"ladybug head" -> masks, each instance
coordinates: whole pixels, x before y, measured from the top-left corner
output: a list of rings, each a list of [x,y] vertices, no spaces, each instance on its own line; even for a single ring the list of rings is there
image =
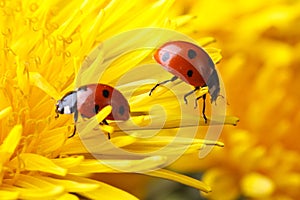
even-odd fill
[[[56,117],[58,117],[58,114],[71,114],[75,112],[77,108],[77,95],[76,91],[70,91],[72,92],[68,92],[62,99],[57,101],[56,107],[56,111],[57,115]]]
[[[212,74],[210,76],[208,80],[207,84],[209,91],[209,93],[211,97],[211,102],[217,101],[216,100],[219,95],[220,91],[220,87],[218,75],[215,69]]]

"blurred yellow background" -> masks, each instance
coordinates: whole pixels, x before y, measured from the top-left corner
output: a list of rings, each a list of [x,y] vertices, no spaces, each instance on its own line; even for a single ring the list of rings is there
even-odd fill
[[[190,1],[178,6],[184,8],[182,12],[198,15],[190,29],[191,36],[206,35],[215,37],[217,41],[215,45],[222,50],[223,59],[217,66],[223,79],[227,93],[229,114],[237,115],[241,120],[237,127],[225,127],[220,140],[225,143],[224,149],[217,149],[204,160],[200,160],[199,166],[204,170],[203,181],[209,184],[214,191],[207,196],[211,199],[238,199],[244,197],[255,199],[300,199],[300,147],[299,143],[300,115],[299,109],[300,87],[300,6],[300,1],[292,0],[261,1],[257,0],[251,1],[233,0],[229,1],[215,0],[202,0],[200,1]]]

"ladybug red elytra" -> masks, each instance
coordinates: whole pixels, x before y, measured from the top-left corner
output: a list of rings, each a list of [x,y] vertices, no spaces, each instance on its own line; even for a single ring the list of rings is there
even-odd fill
[[[108,85],[102,84],[88,84],[80,87],[74,91],[69,92],[62,97],[62,99],[57,101],[56,108],[57,118],[59,114],[74,114],[74,121],[77,122],[79,112],[83,118],[90,118],[94,116],[103,108],[108,105],[112,105],[112,113],[103,120],[102,124],[108,124],[106,120],[121,120],[125,121],[129,119],[130,115],[130,108],[128,102],[121,92],[114,88]],[[74,136],[76,131],[76,126],[73,133],[69,138]],[[108,132],[108,137],[110,140],[110,136]]]
[[[211,97],[211,102],[217,101],[216,100],[219,95],[220,89],[219,78],[213,62],[209,55],[200,47],[192,43],[184,41],[170,41],[161,46],[154,54],[154,59],[165,69],[174,75],[171,79],[161,82],[155,85],[150,91],[149,95],[160,85],[170,82],[174,81],[179,78],[189,84],[196,88],[184,95],[184,100],[187,104],[187,97],[192,94],[198,90],[202,87],[208,86],[208,90]],[[205,113],[205,105],[206,93],[205,95],[195,98],[195,107],[197,107],[197,100],[203,97],[203,108],[202,113],[206,124],[207,120]]]

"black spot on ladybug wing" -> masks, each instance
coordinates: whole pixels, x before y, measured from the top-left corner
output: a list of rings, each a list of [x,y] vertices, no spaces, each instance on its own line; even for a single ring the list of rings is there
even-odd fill
[[[191,59],[195,58],[197,55],[197,54],[193,49],[189,49],[188,52],[188,57]]]
[[[187,76],[190,77],[192,77],[193,73],[193,70],[188,70],[187,72]]]
[[[168,60],[169,60],[170,56],[169,52],[164,52],[164,54],[162,56],[162,61],[165,62]]]
[[[108,98],[110,93],[109,92],[108,90],[104,89],[102,92],[103,97]]]
[[[120,115],[124,115],[125,111],[125,109],[123,105],[120,106],[118,111]]]

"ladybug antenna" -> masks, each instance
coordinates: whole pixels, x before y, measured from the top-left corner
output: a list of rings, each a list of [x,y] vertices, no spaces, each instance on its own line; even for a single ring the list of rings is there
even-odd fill
[[[68,138],[70,138],[74,137],[74,136],[76,133],[76,125],[74,125],[74,127],[72,135],[68,136]]]

